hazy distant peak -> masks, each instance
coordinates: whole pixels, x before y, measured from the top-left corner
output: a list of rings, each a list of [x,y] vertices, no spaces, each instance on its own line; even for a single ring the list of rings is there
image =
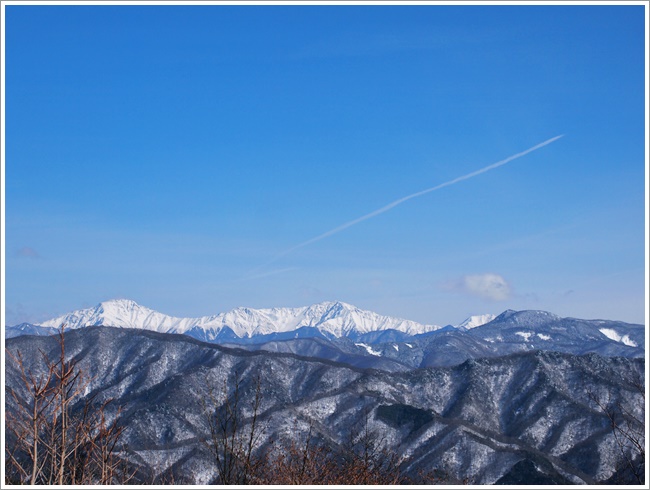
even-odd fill
[[[496,318],[496,315],[492,314],[484,314],[480,315],[475,315],[471,316],[465,320],[456,327],[461,330],[469,330],[481,326],[490,322]]]

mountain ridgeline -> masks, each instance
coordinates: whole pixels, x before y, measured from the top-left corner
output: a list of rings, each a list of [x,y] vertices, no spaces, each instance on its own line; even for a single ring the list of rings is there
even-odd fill
[[[214,403],[216,411],[228,408],[228,396],[237,393],[243,413],[242,427],[261,427],[255,438],[254,454],[269,454],[280,444],[304,444],[306,439],[341,452],[359,434],[374,434],[372,447],[399,457],[399,472],[414,483],[532,484],[589,484],[638,483],[644,474],[645,402],[645,327],[620,322],[561,318],[547,312],[523,311],[473,317],[457,326],[424,325],[367,312],[343,303],[323,303],[304,308],[256,310],[241,308],[224,314],[194,319],[172,318],[123,300],[68,314],[37,326],[26,324],[7,328],[6,386],[15,396],[7,396],[7,413],[24,413],[31,395],[22,373],[44,373],[47,359],[56,359],[61,346],[52,332],[65,322],[65,349],[70,362],[84,375],[85,385],[70,412],[82,414],[85,401],[107,405],[106,417],[124,427],[116,453],[134,469],[139,483],[172,482],[187,484],[223,483],[209,445],[211,425],[206,422],[206,400],[214,402],[213,392],[223,390],[226,397]],[[626,439],[620,428],[626,426],[632,436]],[[7,445],[16,442],[8,432]]]
[[[574,354],[596,353],[606,356],[645,357],[645,326],[613,321],[564,318],[542,311],[506,311],[500,315],[480,315],[469,318],[457,326],[422,325],[416,322],[381,315],[339,302],[327,302],[300,308],[280,308],[264,309],[238,308],[222,314],[198,318],[178,318],[165,315],[128,300],[114,300],[101,303],[95,307],[70,313],[37,325],[23,324],[7,328],[4,336],[8,338],[20,335],[51,335],[63,324],[70,330],[93,326],[107,326],[183,334],[202,341],[256,350],[291,353],[328,359],[361,367],[371,367],[392,371],[424,367],[451,366],[469,359],[484,358],[535,350],[549,350]]]

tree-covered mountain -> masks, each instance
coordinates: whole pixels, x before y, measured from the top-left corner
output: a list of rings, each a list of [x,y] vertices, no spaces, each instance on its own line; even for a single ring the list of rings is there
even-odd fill
[[[82,411],[86,399],[98,404],[112,399],[106,414],[125,428],[117,453],[139,469],[138,475],[173,475],[178,483],[215,483],[218,474],[213,457],[205,443],[209,436],[205,401],[216,401],[207,411],[224,410],[224,398],[208,396],[224,389],[231,394],[237,378],[244,426],[250,427],[255,393],[262,393],[256,422],[263,428],[255,442],[255,451],[263,452],[279,441],[303,440],[307,433],[330,447],[342,447],[359,426],[376,436],[375,442],[401,457],[401,471],[408,475],[437,474],[449,481],[466,481],[477,484],[530,482],[535,483],[600,483],[626,478],[626,461],[641,464],[633,447],[621,443],[600,403],[624,420],[644,420],[644,359],[534,350],[465,361],[451,366],[390,372],[286,352],[251,351],[202,342],[184,335],[163,334],[146,330],[91,327],[68,331],[65,335],[66,354],[88,382],[71,411]],[[55,359],[60,349],[56,337],[26,335],[7,340],[6,386],[18,396],[7,397],[6,412],[19,413],[29,394],[16,363],[10,361],[20,353],[26,372],[38,373],[45,368],[45,359]],[[568,332],[581,326],[567,325]],[[502,319],[513,323],[512,314]]]

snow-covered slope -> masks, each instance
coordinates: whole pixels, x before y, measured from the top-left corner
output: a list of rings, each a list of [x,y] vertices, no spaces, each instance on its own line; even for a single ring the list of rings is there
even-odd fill
[[[496,318],[496,315],[492,314],[485,314],[481,315],[477,315],[471,316],[455,327],[460,330],[469,330],[483,325],[488,323]]]
[[[630,339],[629,335],[620,335],[615,329],[602,328],[598,330],[604,335],[610,339],[616,341],[632,347],[638,347],[638,344],[634,341]]]
[[[553,484],[565,489],[569,483],[598,484],[600,488],[630,488],[629,481],[610,477],[630,474],[620,470],[639,453],[631,444],[622,449],[610,428],[610,418],[590,399],[592,395],[615,409],[629,414],[631,434],[643,438],[644,394],[637,383],[645,383],[645,360],[536,351],[472,360],[451,366],[390,373],[384,371],[357,369],[340,362],[327,362],[290,353],[253,352],[194,342],[184,336],[169,336],[146,331],[106,328],[81,328],[68,333],[65,348],[74,353],[75,367],[89,376],[89,388],[70,407],[72,417],[80,415],[85,401],[114,400],[111,407],[127,406],[127,411],[113,410],[118,426],[124,427],[119,457],[138,465],[135,483],[148,483],[171,468],[176,479],[187,484],[212,484],[217,472],[209,449],[202,441],[209,437],[203,400],[211,389],[232,388],[238,378],[240,408],[252,407],[257,385],[263,394],[264,427],[255,443],[267,448],[282,448],[271,441],[304,444],[309,430],[313,440],[343,447],[362,427],[381,435],[385,451],[405,457],[401,471],[408,475],[433,475],[427,484],[469,481],[474,485],[509,483],[513,489],[529,484],[534,488]],[[19,352],[30,370],[41,368],[43,355],[55,360],[60,348],[56,338],[23,336],[7,340],[7,350],[15,359]],[[28,397],[19,365],[7,357],[5,384],[18,395],[6,397],[6,413],[23,413],[17,402]],[[378,346],[356,345],[377,362]],[[244,418],[242,430],[250,428],[250,418]],[[644,465],[642,456],[633,464]],[[530,462],[522,469],[521,460]]]
[[[316,328],[322,335],[329,337],[352,337],[376,331],[395,330],[411,335],[430,332],[442,328],[436,325],[423,325],[412,321],[380,315],[342,302],[326,302],[298,308],[275,308],[267,309],[237,308],[225,313],[197,318],[177,318],[163,314],[140,305],[133,301],[120,299],[103,302],[92,308],[77,311],[39,324],[46,327],[58,327],[62,324],[71,329],[98,325],[151,330],[163,333],[187,333],[201,331],[203,337],[212,341],[227,327],[239,338],[251,338],[257,336],[294,331],[304,327]]]

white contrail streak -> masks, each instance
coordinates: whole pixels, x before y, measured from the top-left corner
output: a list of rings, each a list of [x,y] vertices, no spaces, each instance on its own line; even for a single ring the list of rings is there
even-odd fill
[[[297,269],[297,267],[289,267],[281,269],[277,270],[274,270],[266,272],[249,275],[243,278],[245,280],[249,280],[265,278],[273,275],[280,274],[291,271]],[[269,265],[269,263],[266,264]]]
[[[565,135],[558,135],[519,153],[513,155],[502,160],[465,175],[456,178],[447,182],[438,185],[409,195],[396,200],[378,209],[344,224],[290,248],[276,255],[267,265],[292,252],[340,232],[359,223],[384,213],[397,206],[405,202],[415,198],[435,191],[474,177],[504,165],[514,160],[543,147],[559,139]]]

